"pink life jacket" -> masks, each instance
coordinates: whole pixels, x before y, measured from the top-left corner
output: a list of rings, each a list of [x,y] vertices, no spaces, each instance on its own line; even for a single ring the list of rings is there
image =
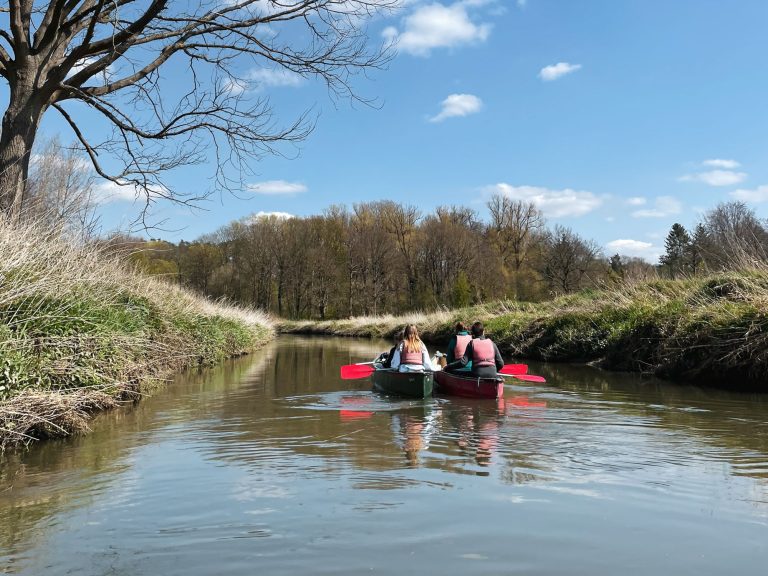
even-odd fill
[[[458,360],[463,357],[466,350],[468,344],[472,339],[471,335],[467,334],[465,335],[456,335],[456,344],[454,350],[454,358]]]
[[[473,350],[473,367],[495,366],[495,354],[493,342],[489,339],[481,339],[477,338],[472,340]]]
[[[415,352],[410,352],[406,350],[406,346],[403,345],[400,352],[400,364],[422,365],[422,350],[420,349]]]

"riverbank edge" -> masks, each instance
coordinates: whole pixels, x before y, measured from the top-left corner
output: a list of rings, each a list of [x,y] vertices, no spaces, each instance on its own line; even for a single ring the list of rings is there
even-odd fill
[[[210,367],[223,361],[253,353],[273,340],[275,333],[271,327],[241,325],[241,329],[252,333],[252,339],[249,345],[232,350],[213,351],[217,356],[216,360],[201,360],[197,350],[190,350],[185,354],[169,357],[163,362],[155,362],[145,377],[121,382],[105,382],[101,385],[58,391],[28,389],[0,403],[0,452],[25,446],[37,441],[90,433],[90,421],[99,413],[123,406],[135,404],[148,397],[173,379],[175,375],[186,370]],[[228,340],[235,334],[225,334]]]
[[[35,226],[10,226],[0,219],[0,316],[0,451],[39,440],[89,432],[89,422],[97,412],[140,401],[183,370],[212,366],[227,359],[253,352],[274,338],[275,332],[271,317],[260,311],[209,300],[164,279],[144,275],[131,268],[122,256],[90,244],[74,242]]]
[[[323,321],[276,321],[277,332],[285,333],[389,338],[405,324],[416,323],[425,342],[446,346],[457,321],[483,321],[487,332],[506,356],[552,362],[588,363],[613,371],[638,372],[676,381],[734,390],[768,391],[768,270],[754,269],[679,280],[661,280],[600,290],[590,290],[540,303],[499,302],[456,310]]]

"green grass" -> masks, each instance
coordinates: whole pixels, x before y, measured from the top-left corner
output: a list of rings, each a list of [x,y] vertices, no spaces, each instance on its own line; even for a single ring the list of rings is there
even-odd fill
[[[85,429],[82,413],[114,405],[113,400],[135,398],[179,370],[193,366],[210,365],[257,348],[273,336],[271,321],[263,313],[213,303],[171,284],[136,273],[117,260],[57,238],[47,237],[42,230],[11,228],[0,222],[0,353],[0,447],[35,437],[64,434]]]

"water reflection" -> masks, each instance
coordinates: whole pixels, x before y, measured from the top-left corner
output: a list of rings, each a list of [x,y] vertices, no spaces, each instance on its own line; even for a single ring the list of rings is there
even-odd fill
[[[40,445],[29,452],[4,455],[0,461],[0,572],[32,574],[251,574],[256,564],[269,574],[443,571],[447,573],[478,574],[518,572],[612,574],[642,564],[645,573],[752,573],[768,559],[768,403],[765,397],[677,387],[633,376],[609,374],[585,367],[531,366],[550,381],[548,385],[509,384],[499,402],[440,397],[422,400],[399,399],[372,393],[370,379],[341,381],[338,366],[372,357],[385,344],[363,340],[284,338],[251,358],[230,362],[214,370],[189,374],[136,408],[102,416],[91,436]],[[599,546],[606,550],[598,559],[586,552]],[[546,553],[557,540],[557,554]],[[650,558],[642,550],[660,550]]]

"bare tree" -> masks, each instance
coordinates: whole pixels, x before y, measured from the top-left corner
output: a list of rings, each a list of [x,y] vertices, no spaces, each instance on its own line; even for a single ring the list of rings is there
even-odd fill
[[[36,151],[30,164],[30,173],[27,185],[28,204],[24,214],[25,218],[45,223],[47,229],[55,233],[73,234],[84,239],[91,238],[96,232],[98,221],[95,212],[97,205],[93,191],[92,172],[89,164],[76,149],[62,146],[57,138],[45,141]]]
[[[544,226],[544,219],[543,214],[533,203],[517,200],[513,200],[502,194],[495,194],[487,203],[491,216],[491,239],[499,251],[502,259],[502,265],[506,266],[511,263],[515,271],[519,271],[526,257],[533,235]]]
[[[742,202],[727,202],[719,205],[705,214],[703,221],[703,225],[707,238],[704,259],[714,267],[723,269],[750,266],[757,262],[768,262],[768,232],[755,215],[754,211]]]
[[[405,269],[408,288],[409,306],[414,307],[416,302],[417,282],[417,264],[418,224],[421,218],[421,214],[417,207],[403,205],[390,201],[384,201],[375,204],[375,208],[382,216],[387,232],[393,236],[400,257],[399,259]]]
[[[570,229],[558,225],[549,236],[543,262],[542,274],[547,280],[552,291],[556,293],[569,293],[584,287],[585,281],[589,279],[591,272],[596,272],[599,264],[598,259],[600,252],[599,248],[594,241],[583,239]]]
[[[96,172],[116,185],[131,186],[146,200],[145,211],[159,197],[187,203],[200,198],[171,191],[163,182],[162,175],[169,170],[216,155],[216,187],[227,189],[241,180],[248,159],[270,151],[280,142],[299,140],[307,135],[312,125],[303,117],[282,128],[276,126],[267,100],[260,98],[253,101],[243,89],[247,79],[237,72],[248,60],[275,72],[322,78],[334,94],[355,98],[349,79],[353,72],[381,66],[389,56],[385,47],[370,49],[364,23],[370,15],[396,5],[399,0],[194,0],[179,3],[166,0],[9,0],[0,6],[0,74],[7,82],[10,97],[3,117],[0,138],[0,212],[17,221],[25,204],[25,188],[34,141],[43,116],[52,107],[69,126],[88,155]],[[85,107],[112,129],[112,136],[101,140],[81,121]],[[179,77],[189,85],[179,87]]]

